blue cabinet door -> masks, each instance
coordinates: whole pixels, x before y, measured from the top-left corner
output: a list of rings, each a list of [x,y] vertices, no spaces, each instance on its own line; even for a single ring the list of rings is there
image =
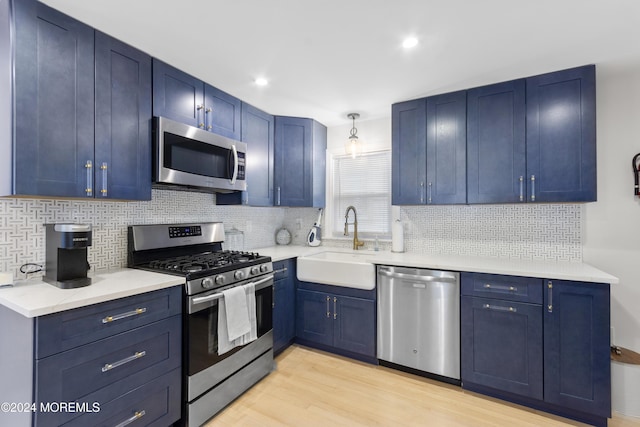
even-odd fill
[[[466,204],[466,146],[467,142],[466,101],[466,91],[455,92],[426,98],[426,204]]]
[[[275,148],[274,152],[275,160],[274,166],[275,186],[275,206],[303,207],[324,207],[325,201],[326,151],[326,127],[311,119],[276,116],[275,121]]]
[[[407,205],[424,204],[426,200],[426,105],[425,98],[416,100],[399,103],[392,106],[392,205]]]
[[[371,357],[375,357],[376,342],[375,301],[367,299],[348,297],[337,295],[331,295],[331,302],[333,309],[334,331],[334,340],[333,345],[338,348]]]
[[[243,204],[253,206],[273,206],[274,202],[274,137],[275,133],[273,116],[246,103],[242,103],[241,107],[242,111],[241,140],[247,143],[246,172],[247,176],[247,190],[243,192],[238,192],[216,195],[216,204],[224,205]]]
[[[526,80],[527,100],[527,179],[529,186],[527,196],[529,201],[542,202],[587,202],[596,200],[596,122],[595,89],[595,66],[591,65],[542,75],[530,78]]]
[[[94,164],[94,29],[39,2],[26,0],[14,2],[15,10],[15,139],[14,150],[15,174],[13,193],[24,195],[79,197],[93,196],[92,185],[93,169],[85,166]]]
[[[200,80],[161,61],[153,58],[153,115],[166,117],[170,119],[196,127],[205,128],[204,83]]]
[[[295,288],[295,260],[287,260],[274,263],[275,278],[274,285],[273,329],[274,343],[274,353],[278,353],[285,349],[292,341],[296,335],[295,322],[296,291]]]
[[[328,293],[298,289],[296,293],[296,337],[312,342],[328,346],[333,346],[333,332],[332,301],[331,297]]]
[[[525,101],[525,80],[516,80],[468,90],[467,101],[468,127],[467,154],[468,171],[467,184],[468,203],[516,203],[525,201],[527,188],[526,184],[525,129],[526,106]]]
[[[225,92],[205,83],[204,92],[205,118],[205,129],[210,131],[239,141],[241,137],[241,101]]]
[[[541,305],[501,300],[464,296],[461,299],[461,378],[463,383],[469,382],[528,397],[539,399],[543,399],[543,366],[542,309]]]
[[[95,32],[95,107],[96,111],[95,132],[95,197],[100,198],[105,197],[118,199],[139,200],[151,200],[151,194],[151,60],[150,56],[102,33]]]
[[[545,401],[563,407],[606,418],[611,416],[610,333],[610,293],[608,284],[547,280],[545,285],[544,318],[544,393]]]

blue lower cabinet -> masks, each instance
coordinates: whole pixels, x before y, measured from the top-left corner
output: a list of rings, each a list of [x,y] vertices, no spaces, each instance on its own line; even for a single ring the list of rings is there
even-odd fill
[[[461,373],[462,381],[468,381],[520,395],[538,399],[543,399],[542,328],[542,306],[509,301],[463,296],[461,300]]]
[[[295,296],[295,280],[296,275],[295,268],[296,266],[295,259],[283,261],[275,262],[273,264],[275,274],[274,287],[273,316],[273,336],[274,344],[273,349],[275,355],[284,350],[295,339],[295,309],[296,305]]]
[[[489,395],[598,426],[606,426],[611,413],[610,348],[610,293],[609,284],[527,278],[469,273],[463,273],[461,281],[461,372],[463,388]]]
[[[181,404],[181,369],[176,369],[106,403],[99,405],[99,411],[85,413],[66,424],[65,427],[107,426],[123,426],[127,425],[136,426],[168,426],[180,418]]]
[[[376,344],[375,334],[376,330],[375,290],[369,291],[301,282],[296,293],[297,300],[296,321],[296,336],[297,342],[374,363]]]
[[[606,418],[611,417],[610,330],[610,290],[608,284],[548,280],[545,284],[544,329],[544,365],[545,369],[544,384],[545,401],[566,408],[593,415],[595,419],[586,421],[606,425]]]

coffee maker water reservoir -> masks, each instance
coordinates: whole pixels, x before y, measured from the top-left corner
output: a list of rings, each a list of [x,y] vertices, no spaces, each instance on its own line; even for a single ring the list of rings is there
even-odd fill
[[[91,246],[92,236],[91,225],[75,224],[45,224],[46,232],[46,260],[44,281],[63,289],[69,289],[83,287],[91,284],[91,278],[87,277],[89,266],[87,259],[87,248]]]

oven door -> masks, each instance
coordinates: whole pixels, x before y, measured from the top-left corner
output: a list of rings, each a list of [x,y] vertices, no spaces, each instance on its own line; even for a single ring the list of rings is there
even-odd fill
[[[187,339],[185,350],[185,359],[187,363],[187,372],[189,377],[195,377],[201,374],[210,383],[226,378],[236,368],[233,363],[221,363],[244,350],[244,358],[256,358],[272,347],[272,332],[273,280],[274,276],[271,274],[260,278],[241,282],[233,286],[245,285],[253,280],[255,287],[257,333],[258,339],[242,346],[238,346],[222,355],[218,355],[218,302],[222,297],[221,289],[189,297],[188,302],[185,334]],[[215,370],[215,366],[221,366],[220,373]],[[249,347],[254,347],[251,352],[244,349]]]
[[[154,179],[156,183],[175,185],[182,185],[201,188],[219,192],[240,191],[246,190],[245,172],[246,156],[246,143],[234,140],[190,126],[161,117],[154,117]]]

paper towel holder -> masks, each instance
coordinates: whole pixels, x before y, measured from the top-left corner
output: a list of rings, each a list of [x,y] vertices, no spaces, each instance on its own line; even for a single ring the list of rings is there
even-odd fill
[[[393,222],[392,227],[392,248],[391,252],[398,253],[404,253],[404,237],[403,235],[404,231],[404,227],[402,221],[398,218]]]

